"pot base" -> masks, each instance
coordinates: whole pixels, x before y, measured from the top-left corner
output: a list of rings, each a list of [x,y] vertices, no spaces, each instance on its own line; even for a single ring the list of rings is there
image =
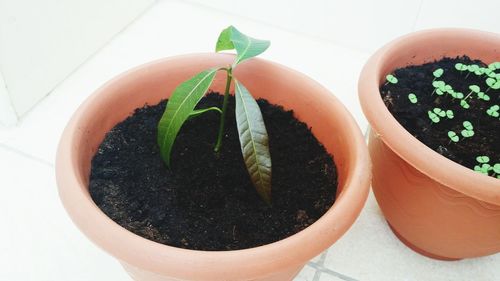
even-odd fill
[[[433,254],[419,248],[414,245],[407,240],[400,234],[396,231],[392,225],[387,221],[388,224],[390,228],[397,238],[410,249],[417,253],[427,257],[430,258],[443,261],[453,261],[462,260],[459,258],[453,258],[445,257]]]

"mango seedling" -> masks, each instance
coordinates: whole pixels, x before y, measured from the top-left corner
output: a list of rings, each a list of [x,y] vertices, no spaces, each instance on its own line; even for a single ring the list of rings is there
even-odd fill
[[[414,93],[410,93],[409,95],[408,93],[408,97],[409,101],[413,104],[416,104],[418,101],[417,97]]]
[[[397,84],[398,83],[398,79],[393,75],[392,74],[388,74],[386,77],[386,81],[388,81],[383,85],[387,85],[389,83],[393,84]]]
[[[500,116],[499,109],[500,111],[500,106],[498,105],[494,105],[492,106],[488,109],[487,109],[486,113],[490,116],[496,118]]]
[[[171,166],[171,155],[174,142],[183,124],[189,119],[211,111],[220,112],[220,121],[214,153],[218,153],[221,147],[225,129],[225,120],[230,92],[231,81],[234,79],[235,91],[235,115],[240,144],[244,162],[249,173],[252,182],[258,193],[265,202],[271,204],[271,182],[272,168],[268,136],[264,121],[259,106],[246,87],[233,76],[233,70],[242,62],[258,55],[265,51],[270,45],[270,41],[255,39],[244,34],[232,26],[230,26],[221,32],[217,41],[215,51],[236,50],[236,55],[233,63],[225,67],[216,67],[205,70],[178,85],[173,92],[168,102],[165,110],[158,125],[158,143],[162,157],[167,166]],[[226,71],[226,83],[222,106],[216,110],[212,108],[198,110],[194,109],[208,90],[214,80],[217,71]]]

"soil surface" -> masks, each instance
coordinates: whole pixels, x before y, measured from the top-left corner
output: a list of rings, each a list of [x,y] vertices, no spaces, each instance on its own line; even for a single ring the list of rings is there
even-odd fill
[[[337,180],[336,168],[332,158],[314,136],[306,125],[294,118],[293,112],[271,104],[264,100],[258,100],[267,128],[273,167],[272,186],[272,205],[268,205],[259,197],[252,184],[242,158],[234,114],[235,100],[231,97],[228,106],[225,135],[219,155],[213,152],[219,124],[219,114],[215,112],[206,113],[185,123],[175,142],[172,158],[172,168],[168,169],[161,158],[157,144],[157,124],[165,108],[167,101],[151,106],[146,105],[108,132],[92,161],[89,190],[93,199],[103,212],[123,227],[141,236],[157,242],[177,247],[200,250],[231,250],[249,248],[278,241],[300,231],[313,223],[331,207],[335,199]],[[200,103],[198,108],[222,105],[222,96],[211,92]]]
[[[455,64],[459,62],[467,65],[476,64],[482,67],[488,67],[483,62],[463,56],[455,58],[445,58],[441,60],[426,64],[396,69],[393,73],[398,80],[396,84],[386,83],[380,87],[380,93],[388,109],[404,128],[426,145],[447,158],[472,169],[478,164],[476,160],[477,156],[489,156],[491,165],[500,162],[500,118],[487,115],[487,110],[494,105],[500,105],[500,90],[489,89],[485,81],[487,77],[484,73],[480,76],[466,71],[461,72],[455,69]],[[469,85],[478,85],[490,98],[489,102],[479,99],[477,94],[472,93],[467,100],[471,108],[465,109],[460,106],[460,100],[452,98],[449,94],[441,95],[433,94],[434,88],[432,84],[434,77],[432,72],[441,67],[445,73],[435,80],[441,80],[452,86],[455,92],[462,92],[465,97],[470,93]],[[437,107],[444,110],[452,110],[454,114],[453,119],[440,117],[439,123],[432,123],[427,112]],[[471,122],[474,128],[474,136],[466,138],[462,136],[461,131],[465,129],[463,124],[464,120]],[[453,131],[460,137],[458,142],[452,142],[448,135],[448,131]],[[411,103],[408,97],[408,93],[414,93],[419,101],[415,104]],[[493,176],[492,171],[489,176]]]

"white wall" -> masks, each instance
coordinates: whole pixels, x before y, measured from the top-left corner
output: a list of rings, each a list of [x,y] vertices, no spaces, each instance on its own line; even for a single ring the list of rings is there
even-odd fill
[[[223,0],[184,0],[187,2],[216,9],[262,22],[270,25],[331,42],[337,43],[357,50],[371,53],[388,41],[403,34],[419,29],[441,27],[464,27],[481,29],[500,33],[500,0],[379,0],[375,1],[365,0]]]
[[[16,116],[21,116],[30,110],[39,100],[45,96],[90,56],[152,4],[155,0],[18,0],[0,0],[0,123],[12,123]]]

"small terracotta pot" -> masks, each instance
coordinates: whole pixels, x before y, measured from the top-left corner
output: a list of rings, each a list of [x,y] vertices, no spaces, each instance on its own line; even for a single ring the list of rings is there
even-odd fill
[[[290,280],[297,274],[307,261],[325,250],[344,234],[357,218],[366,200],[369,188],[370,174],[369,156],[360,130],[347,110],[328,90],[304,75],[278,64],[260,59],[252,59],[238,66],[234,75],[244,83],[255,97],[268,99],[272,103],[281,105],[288,109],[293,109],[297,117],[311,127],[314,134],[333,156],[338,170],[339,184],[336,202],[327,213],[311,226],[292,236],[277,242],[254,248],[232,251],[194,251],[163,245],[138,236],[121,227],[105,215],[93,202],[88,191],[88,180],[91,160],[106,133],[116,124],[130,115],[133,110],[146,104],[155,104],[169,96],[178,84],[198,72],[210,67],[230,65],[235,56],[224,54],[195,54],[169,58],[149,63],[133,69],[111,80],[90,97],[77,111],[65,129],[59,147],[56,164],[56,172],[61,200],[74,222],[89,239],[119,260],[134,279],[143,281],[178,280],[270,280],[277,281]],[[219,72],[211,89],[222,92],[224,88],[225,76]]]
[[[448,260],[467,258],[493,254],[500,251],[500,180],[477,173],[442,156],[419,141],[403,128],[387,109],[380,96],[379,87],[387,75],[397,68],[439,60],[445,56],[452,57],[464,55],[490,63],[500,58],[500,36],[492,33],[463,29],[436,29],[413,33],[395,40],[383,47],[368,60],[361,74],[359,82],[359,96],[363,110],[372,128],[369,141],[369,149],[373,163],[373,190],[382,212],[396,235],[408,246],[419,253],[434,258]]]

